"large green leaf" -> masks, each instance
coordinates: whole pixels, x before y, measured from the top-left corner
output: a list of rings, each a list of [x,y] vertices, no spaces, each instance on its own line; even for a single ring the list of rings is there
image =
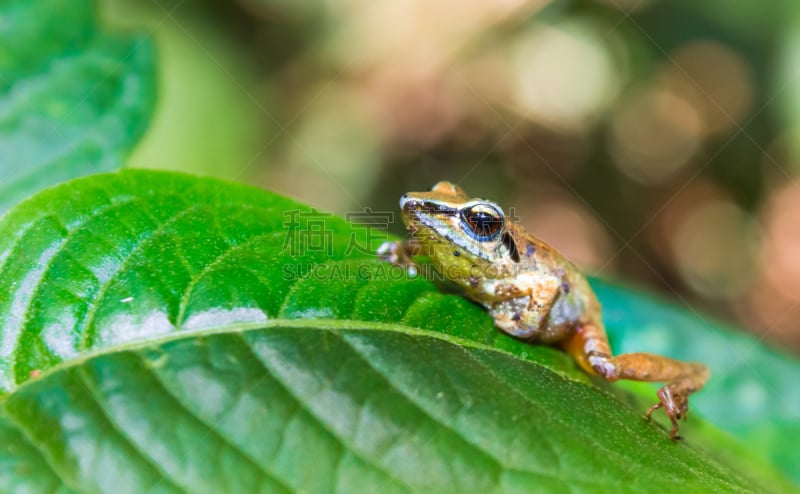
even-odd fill
[[[0,307],[0,383],[10,393],[2,405],[0,479],[6,490],[104,490],[220,492],[299,490],[459,492],[494,490],[515,491],[626,491],[751,492],[792,490],[769,466],[705,422],[693,420],[684,443],[669,442],[663,426],[642,421],[642,410],[590,381],[565,355],[550,348],[527,346],[496,331],[487,313],[460,297],[444,294],[423,278],[408,279],[368,254],[366,232],[265,191],[219,181],[157,172],[129,171],[80,179],[43,192],[16,207],[0,221]],[[612,314],[630,301],[618,300]]]
[[[153,45],[148,37],[107,33],[97,25],[94,1],[90,0],[7,0],[0,3],[0,214],[15,203],[40,189],[83,174],[115,169],[121,166],[123,158],[145,129],[153,106],[155,87]]]
[[[35,472],[42,489],[63,485],[79,491],[238,492],[526,492],[605,491],[619,488],[631,492],[686,490],[690,492],[728,492],[754,489],[740,474],[708,461],[696,449],[672,444],[628,409],[621,407],[598,389],[562,378],[544,368],[489,348],[420,334],[401,326],[390,329],[310,320],[307,324],[261,330],[216,332],[102,355],[20,388],[4,403],[0,434],[7,446],[24,453],[15,470]]]

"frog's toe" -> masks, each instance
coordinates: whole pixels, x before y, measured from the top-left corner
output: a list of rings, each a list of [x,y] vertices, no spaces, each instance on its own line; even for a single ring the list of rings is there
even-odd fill
[[[683,438],[677,434],[679,430],[678,420],[686,420],[688,409],[688,395],[673,385],[666,385],[658,390],[657,394],[659,402],[650,407],[647,411],[645,417],[649,422],[651,415],[656,409],[663,408],[673,427],[669,434],[670,438],[674,440],[680,440]]]
[[[398,242],[386,241],[381,244],[377,250],[376,253],[381,260],[395,264],[399,263],[401,261],[400,257],[400,248]]]

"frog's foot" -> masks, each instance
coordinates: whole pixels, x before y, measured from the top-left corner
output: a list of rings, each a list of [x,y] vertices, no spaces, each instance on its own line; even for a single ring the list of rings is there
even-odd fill
[[[382,243],[379,247],[376,252],[379,258],[383,261],[391,263],[395,265],[404,267],[410,276],[416,276],[419,272],[419,268],[412,258],[412,253],[413,247],[407,242],[402,241],[394,242],[387,241]]]
[[[666,414],[670,420],[673,427],[669,434],[670,438],[674,440],[679,440],[683,438],[677,434],[679,430],[678,420],[682,419],[686,421],[688,412],[688,397],[691,391],[687,390],[681,383],[674,383],[663,386],[659,389],[657,395],[660,401],[649,408],[646,413],[645,418],[649,421],[653,412],[660,408],[664,408]]]
[[[709,377],[709,370],[705,365],[693,362],[684,362],[657,355],[642,353],[631,353],[612,356],[605,333],[600,325],[588,324],[577,329],[572,337],[562,343],[567,352],[574,356],[580,365],[589,372],[600,376],[611,382],[621,379],[652,382],[659,381],[668,383],[657,392],[659,401],[646,412],[648,420],[655,410],[663,407],[673,426],[669,438],[680,439],[677,435],[679,429],[678,420],[685,419],[688,411],[688,396],[701,389]]]

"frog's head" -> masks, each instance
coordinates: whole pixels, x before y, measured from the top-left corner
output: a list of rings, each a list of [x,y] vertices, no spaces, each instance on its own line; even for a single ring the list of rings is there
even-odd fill
[[[499,266],[520,262],[511,225],[498,205],[490,201],[468,197],[460,187],[449,182],[439,182],[428,192],[409,193],[402,196],[400,202],[403,218],[410,233],[423,247],[423,253],[429,256],[441,268],[458,274],[454,276],[444,273],[447,278],[465,277],[467,271],[486,266]]]

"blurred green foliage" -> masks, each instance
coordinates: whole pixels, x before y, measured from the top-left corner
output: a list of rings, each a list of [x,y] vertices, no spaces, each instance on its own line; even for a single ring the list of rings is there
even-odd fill
[[[0,5],[0,141],[0,213],[38,190],[83,174],[112,170],[121,167],[130,150],[139,139],[150,121],[155,100],[155,56],[152,41],[140,32],[129,34],[110,33],[98,25],[95,4],[89,0],[48,0],[33,2],[13,0]]]

